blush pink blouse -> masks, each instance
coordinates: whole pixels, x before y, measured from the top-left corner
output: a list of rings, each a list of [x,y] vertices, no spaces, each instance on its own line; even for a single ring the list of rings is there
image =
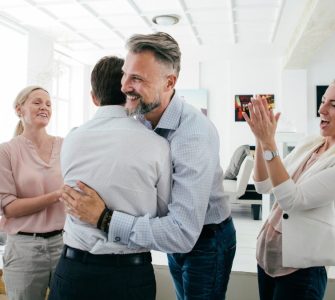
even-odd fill
[[[287,275],[293,273],[298,269],[286,267],[283,267],[282,260],[282,217],[283,211],[280,207],[277,202],[275,202],[272,209],[270,214],[261,231],[257,239],[256,254],[256,258],[259,265],[269,276],[274,277]],[[318,159],[319,155],[317,152],[319,150],[317,149],[306,162],[301,165],[295,172],[292,176],[293,181],[296,182],[303,172],[307,170]]]
[[[60,153],[62,142],[62,138],[56,136],[54,139],[50,160],[48,164],[40,158],[33,143],[28,139],[21,135],[6,143],[0,144],[0,213],[1,217],[0,224],[0,230],[11,234],[15,234],[19,231],[28,232],[47,232],[62,229],[65,221],[65,215],[64,206],[61,202],[57,202],[38,212],[30,215],[14,218],[6,218],[3,214],[4,207],[18,198],[27,198],[39,196],[52,192],[60,188],[63,184],[63,180],[60,168]]]

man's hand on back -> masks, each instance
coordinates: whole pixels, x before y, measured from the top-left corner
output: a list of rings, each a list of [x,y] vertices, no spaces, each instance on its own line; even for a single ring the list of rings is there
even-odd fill
[[[62,195],[60,199],[65,204],[67,213],[83,221],[95,226],[97,225],[99,218],[101,214],[105,208],[105,204],[97,192],[78,180],[76,186],[81,190],[79,191],[66,185],[65,184],[62,190]]]

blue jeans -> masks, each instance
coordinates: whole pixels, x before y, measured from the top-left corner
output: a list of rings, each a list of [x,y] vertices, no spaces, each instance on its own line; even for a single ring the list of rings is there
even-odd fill
[[[232,220],[209,235],[205,236],[201,235],[191,252],[184,254],[168,254],[168,261],[170,270],[174,283],[178,300],[191,300],[195,299],[210,300],[221,300],[225,299],[225,295],[228,283],[236,248],[236,233]]]
[[[272,277],[266,274],[262,268],[258,265],[258,279],[260,300],[283,300],[281,299],[290,300],[322,300],[325,293],[327,282],[327,275],[325,267],[313,267],[301,269],[287,275],[276,277]]]

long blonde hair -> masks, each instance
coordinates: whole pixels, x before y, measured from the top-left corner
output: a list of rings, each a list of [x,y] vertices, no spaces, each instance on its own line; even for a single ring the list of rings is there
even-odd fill
[[[17,114],[17,112],[16,110],[18,106],[22,106],[26,101],[29,96],[33,91],[41,89],[42,90],[48,93],[43,87],[35,85],[31,85],[33,86],[29,86],[21,90],[17,96],[13,104],[15,110]],[[24,127],[21,119],[20,119],[15,129],[14,136],[14,137],[19,135],[23,133]],[[19,118],[22,116],[18,115]]]

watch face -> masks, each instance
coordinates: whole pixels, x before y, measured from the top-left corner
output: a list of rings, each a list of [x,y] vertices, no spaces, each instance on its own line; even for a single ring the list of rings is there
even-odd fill
[[[267,150],[265,150],[263,154],[265,160],[269,160],[268,161],[273,159],[274,157],[273,153],[271,151]]]

